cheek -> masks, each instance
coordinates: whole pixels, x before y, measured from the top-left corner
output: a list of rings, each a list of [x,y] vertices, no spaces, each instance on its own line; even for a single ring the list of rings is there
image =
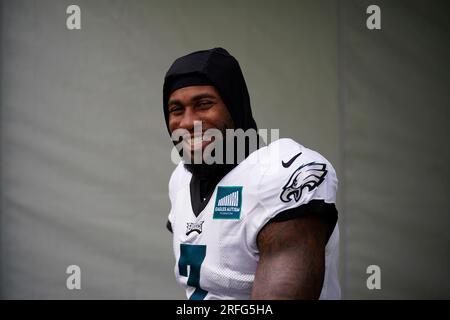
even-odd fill
[[[220,127],[223,129],[232,129],[234,128],[234,124],[232,119],[229,113],[227,112],[222,115],[222,117],[218,120],[220,123]]]
[[[179,122],[176,118],[171,115],[169,115],[168,121],[168,125],[169,129],[171,132],[178,128]]]
[[[217,108],[210,118],[210,121],[215,124],[215,127],[222,129],[234,128],[234,126],[233,121],[229,112],[225,105],[222,105],[218,108]]]
[[[226,124],[226,128],[229,129],[233,129],[234,127],[234,122],[232,118],[231,119],[231,115],[228,114],[228,116]]]

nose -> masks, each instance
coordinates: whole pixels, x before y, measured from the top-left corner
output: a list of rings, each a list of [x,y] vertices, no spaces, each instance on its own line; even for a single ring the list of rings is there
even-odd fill
[[[197,114],[191,107],[187,107],[184,112],[179,124],[179,128],[185,129],[191,132],[193,132],[194,128],[194,122],[196,121],[200,121],[200,119]]]

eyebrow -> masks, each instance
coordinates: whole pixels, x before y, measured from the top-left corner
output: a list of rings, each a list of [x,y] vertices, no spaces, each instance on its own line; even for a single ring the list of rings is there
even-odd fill
[[[205,98],[216,99],[217,99],[217,97],[211,94],[205,93],[201,93],[194,96],[189,100],[191,101],[195,101],[200,100]],[[182,103],[180,100],[176,99],[172,99],[168,101],[168,106],[169,106],[173,104],[180,105],[182,105]]]

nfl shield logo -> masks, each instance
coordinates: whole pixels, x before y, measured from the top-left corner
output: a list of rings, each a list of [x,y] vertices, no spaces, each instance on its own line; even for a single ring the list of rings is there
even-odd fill
[[[218,186],[218,188],[215,202],[213,219],[239,219],[240,217],[242,201],[242,186]]]

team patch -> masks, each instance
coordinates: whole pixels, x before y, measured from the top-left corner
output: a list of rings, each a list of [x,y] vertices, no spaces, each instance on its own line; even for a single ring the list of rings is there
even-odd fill
[[[242,202],[242,186],[218,186],[217,192],[214,209],[213,219],[240,219],[241,208]]]
[[[199,221],[201,222],[191,223],[187,223],[186,235],[188,235],[193,232],[198,232],[199,235],[202,231],[202,226],[204,222],[205,221]]]
[[[299,201],[302,195],[303,188],[307,188],[310,192],[311,191],[320,185],[324,180],[327,173],[326,165],[322,163],[311,162],[303,165],[296,169],[291,176],[288,181],[285,185],[280,195],[280,199],[284,202],[289,202],[292,200]]]

